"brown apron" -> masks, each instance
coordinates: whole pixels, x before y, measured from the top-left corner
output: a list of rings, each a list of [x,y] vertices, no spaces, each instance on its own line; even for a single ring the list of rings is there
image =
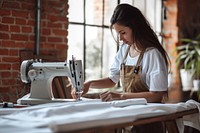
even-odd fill
[[[145,51],[142,51],[139,56],[139,57],[135,66],[127,66],[125,65],[125,61],[129,52],[130,48],[130,46],[128,46],[128,47],[125,54],[121,65],[120,76],[121,76],[121,80],[124,92],[134,93],[141,92],[147,92],[149,91],[148,87],[143,81],[141,76],[142,74],[142,68],[140,65],[141,62]],[[162,133],[164,132],[162,123],[158,122],[156,123],[147,124],[136,126],[135,126],[129,131],[125,130],[127,129],[126,127],[124,132],[141,133]]]
[[[121,65],[121,70],[120,72],[121,80],[124,92],[144,92],[148,91],[148,86],[143,82],[141,78],[142,72],[142,67],[138,65],[141,63],[143,57],[144,51],[142,51],[140,55],[136,64],[136,66],[127,66],[125,65],[125,61],[127,57],[130,47],[130,45],[127,49]]]

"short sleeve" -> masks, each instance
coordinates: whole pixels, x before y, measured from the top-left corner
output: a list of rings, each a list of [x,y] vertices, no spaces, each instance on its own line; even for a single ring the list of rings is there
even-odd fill
[[[109,77],[113,82],[118,83],[120,79],[120,68],[123,57],[127,47],[127,45],[125,44],[121,46],[120,47],[117,53],[116,54],[114,61],[110,68],[110,73]]]
[[[150,91],[166,91],[168,87],[168,71],[164,58],[158,50],[154,48],[154,49],[149,50],[145,52],[142,63],[143,70],[142,73],[143,78],[148,86]]]

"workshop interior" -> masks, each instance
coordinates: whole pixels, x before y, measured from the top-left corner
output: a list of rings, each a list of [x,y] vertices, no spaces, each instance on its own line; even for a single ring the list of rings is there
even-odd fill
[[[0,0],[0,124],[0,133],[25,132],[29,131],[33,133],[41,132],[48,133],[58,132],[87,133],[119,133],[125,127],[134,126],[156,122],[162,122],[166,129],[165,133],[200,133],[200,15],[199,11],[200,7],[200,0]],[[146,99],[134,99],[118,101],[103,102],[99,99],[101,93],[109,90],[122,92],[122,85],[120,82],[115,86],[110,89],[90,89],[88,93],[84,95],[82,90],[85,81],[102,78],[109,76],[109,66],[111,66],[119,49],[117,42],[113,39],[116,35],[111,34],[110,25],[110,19],[116,6],[125,2],[138,8],[150,23],[151,27],[155,32],[161,44],[168,54],[171,61],[171,67],[168,77],[168,96],[164,104],[152,103],[147,103]],[[71,93],[74,88],[76,91],[77,99],[73,99]],[[26,122],[27,126],[22,125]]]

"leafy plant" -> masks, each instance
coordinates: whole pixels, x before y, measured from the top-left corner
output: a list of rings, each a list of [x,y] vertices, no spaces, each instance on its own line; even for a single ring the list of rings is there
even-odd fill
[[[195,79],[200,79],[200,34],[194,39],[185,38],[181,39],[181,42],[184,44],[177,47],[178,55],[176,59],[176,61],[178,68],[182,68],[188,70],[192,70],[192,74]]]

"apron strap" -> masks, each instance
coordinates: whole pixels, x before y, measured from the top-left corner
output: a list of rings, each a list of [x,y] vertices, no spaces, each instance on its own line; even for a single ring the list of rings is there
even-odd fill
[[[130,44],[126,50],[125,54],[122,61],[122,64],[125,64],[125,61],[127,57],[128,53],[130,49],[130,45],[131,46]]]
[[[142,50],[138,59],[135,67],[134,72],[135,73],[137,74],[139,70],[139,64],[141,63],[145,50],[143,50],[143,52]],[[126,50],[125,54],[122,61],[122,64],[125,64],[125,61],[126,59],[131,46],[130,44]]]
[[[141,52],[136,64],[136,67],[138,67],[141,62],[143,58],[144,52],[146,50],[141,51]]]
[[[137,68],[142,60],[144,53],[145,50],[144,50],[141,52],[136,64],[136,66]],[[122,63],[125,64],[125,61],[126,59],[131,46],[129,45],[126,50],[125,54],[123,58]]]
[[[144,52],[146,50],[142,50],[144,51],[141,51],[140,55],[137,61],[136,65],[134,69],[134,73],[137,74],[138,74],[139,70],[139,65],[141,62],[143,58]]]

